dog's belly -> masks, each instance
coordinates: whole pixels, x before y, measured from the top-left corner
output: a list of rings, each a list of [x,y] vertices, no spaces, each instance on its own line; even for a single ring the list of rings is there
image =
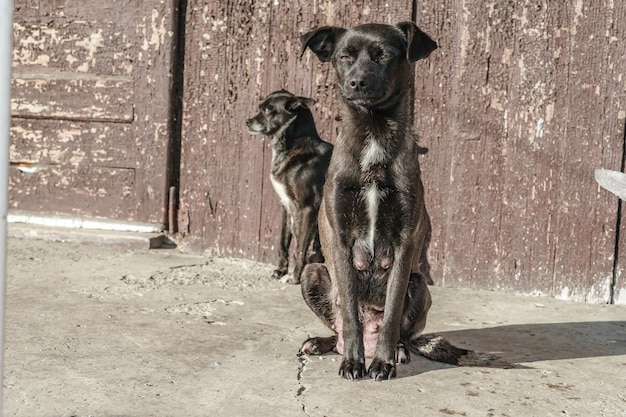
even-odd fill
[[[362,309],[362,323],[363,341],[366,359],[374,357],[378,340],[379,328],[381,324],[383,316],[383,306],[373,306],[369,305]],[[343,354],[344,349],[343,328],[343,320],[339,310],[337,313],[333,328],[337,335],[337,340],[336,349],[339,354]]]

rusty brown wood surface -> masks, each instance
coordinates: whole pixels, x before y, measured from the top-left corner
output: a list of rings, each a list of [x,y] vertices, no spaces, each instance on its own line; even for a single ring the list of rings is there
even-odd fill
[[[32,174],[12,168],[10,176],[10,208],[45,213],[102,217],[164,224],[168,179],[167,165],[171,115],[172,51],[174,39],[175,2],[165,2],[117,0],[108,2],[90,1],[79,2],[59,0],[51,1],[15,0],[12,97],[11,161],[39,163],[41,167]]]
[[[181,2],[128,1],[88,2],[16,0],[11,159],[44,163],[46,167],[29,175],[13,169],[11,173],[11,207],[26,210],[80,214],[160,223],[165,221],[167,187],[173,182],[180,185],[179,231],[190,248],[219,254],[275,262],[279,228],[280,206],[268,179],[270,158],[269,142],[247,134],[244,120],[255,113],[259,99],[280,87],[318,100],[313,110],[322,137],[333,142],[340,124],[332,68],[308,53],[299,59],[299,35],[320,25],[348,26],[372,21],[390,23],[412,19],[439,43],[439,49],[415,66],[415,124],[428,153],[420,158],[433,230],[429,255],[436,284],[549,295],[582,301],[626,303],[626,239],[616,197],[598,187],[592,176],[596,167],[618,170],[623,168],[626,112],[625,4],[608,0],[576,0],[572,2],[475,0],[430,2],[400,1],[277,2],[273,0],[187,0],[183,26],[176,28],[176,11]],[[175,37],[184,39],[184,87],[176,87]],[[182,122],[177,117],[174,91],[180,92],[183,103]],[[182,123],[181,143],[175,143],[178,122]]]
[[[594,168],[621,169],[626,115],[624,29],[625,6],[620,2],[580,0],[566,4],[524,0],[502,2],[491,0],[393,3],[377,2],[311,2],[235,1],[218,2],[193,0],[188,8],[183,132],[181,226],[191,246],[230,255],[273,261],[278,233],[279,204],[267,180],[269,161],[268,144],[246,134],[243,120],[253,114],[259,97],[282,87],[318,100],[314,113],[322,136],[333,142],[338,126],[333,71],[309,54],[297,60],[298,35],[318,25],[351,25],[371,21],[392,23],[413,18],[441,47],[428,59],[415,65],[415,121],[423,146],[430,149],[421,162],[433,228],[430,256],[437,284],[550,295],[589,302],[609,302],[613,279],[617,295],[626,293],[622,274],[626,243],[622,242],[614,278],[618,203],[613,196],[599,189],[592,178]]]
[[[613,274],[617,210],[616,199],[597,188],[592,172],[600,166],[619,170],[623,153],[626,100],[624,86],[624,47],[620,41],[626,34],[622,24],[625,8],[622,3],[582,1],[554,4],[526,1],[475,1],[471,2],[447,2],[419,8],[418,19],[428,22],[442,48],[429,61],[427,77],[418,80],[416,122],[430,148],[423,164],[430,211],[433,218],[433,254],[436,276],[446,285],[546,294],[581,301],[608,302]]]

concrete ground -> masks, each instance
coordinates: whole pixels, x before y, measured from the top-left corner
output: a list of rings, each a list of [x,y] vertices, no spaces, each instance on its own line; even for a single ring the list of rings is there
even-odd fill
[[[380,383],[368,379],[352,382],[337,377],[340,356],[297,357],[298,346],[309,336],[329,334],[303,303],[299,288],[271,280],[271,266],[247,261],[213,258],[182,253],[176,249],[130,250],[121,244],[105,245],[11,238],[9,243],[3,411],[5,416],[444,416],[626,416],[626,306],[591,305],[481,291],[431,287],[434,301],[426,331],[443,335],[459,346],[498,353],[517,367],[513,369],[463,368],[436,363],[414,356],[411,364],[398,366],[398,378]]]

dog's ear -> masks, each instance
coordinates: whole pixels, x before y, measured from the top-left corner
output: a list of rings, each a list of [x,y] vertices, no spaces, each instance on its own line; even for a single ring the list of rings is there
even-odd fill
[[[433,51],[437,48],[436,42],[420,29],[412,22],[402,22],[397,24],[397,26],[405,35],[407,39],[407,59],[410,63],[427,57]]]
[[[286,106],[288,110],[292,110],[293,111],[300,107],[305,107],[303,108],[311,109],[314,105],[316,102],[314,99],[305,97],[295,97],[292,99],[290,99]]]
[[[318,57],[322,62],[326,62],[330,61],[338,39],[347,29],[336,27],[324,26],[309,32],[301,36],[301,43],[300,58],[302,57],[307,47],[309,47]]]

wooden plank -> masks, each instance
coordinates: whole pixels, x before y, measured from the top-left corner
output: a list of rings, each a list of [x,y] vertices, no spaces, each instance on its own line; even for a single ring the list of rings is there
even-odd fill
[[[626,45],[622,42],[616,41],[625,35],[622,26],[614,24],[614,26],[609,26],[606,33],[609,42],[605,65],[610,69],[607,82],[607,89],[605,95],[606,103],[604,107],[608,109],[611,123],[607,123],[607,132],[611,134],[611,142],[616,148],[620,141],[620,136],[612,132],[622,130],[621,142],[623,147],[626,143],[626,105],[624,97],[626,90],[626,78],[624,74],[624,62],[626,55]],[[604,206],[611,209],[621,204],[619,224],[619,238],[617,242],[615,265],[612,287],[612,303],[626,305],[626,212],[624,203],[604,190],[600,189],[598,196],[598,207]],[[626,17],[626,5],[618,3],[606,18],[613,22],[624,21]],[[619,170],[623,167],[624,155],[620,164],[616,157],[611,161],[607,161],[600,168]],[[626,156],[626,148],[621,150]],[[611,233],[614,229],[609,229],[606,233]],[[603,251],[606,254],[608,248]]]
[[[33,19],[39,17],[39,0],[14,0],[14,15],[22,18],[26,18]]]
[[[92,216],[113,219],[137,221],[134,208],[133,188],[135,173],[134,169],[81,166],[75,167],[69,166],[48,166],[37,170],[33,173],[24,173],[12,168],[9,180],[9,208],[13,209],[43,213],[69,214],[81,216]]]
[[[61,72],[106,75],[129,76],[133,74],[135,55],[140,45],[135,44],[134,34],[132,30],[135,26],[132,20],[134,14],[132,9],[126,11],[124,19],[116,20],[104,19],[104,15],[99,15],[88,6],[96,3],[91,1],[85,4],[83,17],[70,17],[63,15],[56,17],[48,17],[44,20],[32,19],[16,14],[14,24],[14,46],[12,58],[14,68],[19,72],[31,69],[51,68]]]
[[[423,6],[417,8],[418,22],[439,43],[439,48],[426,60],[416,65],[416,87],[415,118],[422,145],[429,150],[423,157],[422,167],[426,193],[426,202],[433,228],[429,254],[434,282],[439,284],[459,286],[480,287],[489,283],[497,286],[492,273],[498,268],[498,235],[501,209],[498,197],[502,191],[501,176],[503,168],[504,102],[507,93],[509,64],[502,58],[505,53],[501,45],[507,45],[514,29],[503,24],[512,12],[508,5],[491,11],[483,5],[452,3]],[[490,30],[497,25],[498,31]]]
[[[13,116],[78,120],[133,121],[133,58],[130,54],[132,38],[124,21],[102,21],[97,14],[89,17],[89,11],[95,11],[86,6],[81,20],[71,19],[64,15],[49,18],[44,22],[37,20],[25,20],[19,14],[14,24],[14,40],[13,59],[14,71],[12,83],[12,110]]]
[[[9,174],[10,208],[42,213],[53,213],[104,217],[119,220],[140,220],[136,213],[134,200],[136,177],[135,171],[136,163],[135,151],[132,145],[132,131],[130,125],[117,123],[113,124],[48,120],[13,119],[11,130],[10,159],[12,163],[28,162],[41,166],[31,175],[13,167]]]
[[[262,164],[265,147],[261,141],[251,139],[245,129],[245,117],[253,108],[256,97],[248,92],[255,69],[256,49],[264,48],[254,29],[262,27],[254,23],[265,18],[268,5],[264,2],[206,2],[189,1],[186,40],[185,91],[181,178],[181,204],[183,221],[178,230],[189,233],[189,242],[205,249],[209,248],[224,255],[253,258],[258,247],[259,237],[259,214],[264,177]]]
[[[105,2],[99,1],[84,1],[78,2],[74,0],[54,0],[52,1],[30,0],[25,1],[38,1],[39,5],[39,12],[40,16],[47,16],[55,18],[65,18],[73,20],[97,20],[101,22],[116,22],[124,27],[123,21],[129,23],[128,30],[132,33],[134,14],[132,10],[136,3],[134,0],[110,0]]]
[[[182,67],[176,67],[173,59],[176,39],[174,31],[177,11],[174,2],[143,0],[129,2],[127,13],[135,16],[134,25],[135,53],[133,78],[136,91],[134,104],[135,120],[133,127],[134,147],[137,151],[136,202],[139,217],[145,222],[160,224],[167,224],[168,191],[171,181],[168,165],[171,150],[173,114],[172,107],[175,100],[172,96],[174,72],[182,71]]]
[[[529,294],[553,295],[555,245],[559,238],[557,228],[560,192],[561,160],[563,119],[561,115],[566,111],[566,104],[559,102],[560,92],[564,90],[563,79],[557,77],[562,71],[557,51],[563,46],[558,36],[553,35],[562,16],[560,8],[532,8],[528,4],[511,9],[512,30],[510,43],[505,43],[500,59],[508,60],[509,79],[505,86],[508,95],[501,121],[506,125],[502,150],[503,158],[503,170],[500,178],[494,178],[503,182],[500,194],[495,197],[501,205],[498,240],[497,276],[498,288]]]
[[[457,50],[456,41],[457,22],[455,5],[447,0],[436,4],[422,3],[416,7],[416,24],[431,36],[438,44],[438,48],[427,59],[415,64],[415,86],[414,121],[419,137],[419,143],[427,152],[419,158],[425,190],[425,203],[431,219],[432,228],[428,256],[431,267],[431,279],[440,286],[444,281],[443,271],[446,260],[445,251],[446,239],[445,234],[446,228],[448,187],[450,186],[450,153],[457,140],[455,135],[449,137],[444,133],[452,118],[449,108],[450,100],[456,96],[451,93],[451,85],[455,80],[452,74],[454,66],[453,51]]]
[[[598,188],[593,178],[593,171],[599,167],[620,168],[624,147],[624,113],[626,109],[625,85],[626,71],[625,47],[617,41],[626,35],[626,28],[619,24],[625,17],[626,7],[622,2],[602,1],[583,1],[563,7],[563,13],[571,19],[561,32],[563,38],[568,39],[567,70],[563,77],[566,82],[567,110],[564,115],[564,127],[562,143],[561,190],[555,259],[554,296],[588,302],[609,302],[613,272],[617,207],[612,198]]]
[[[91,123],[85,122],[14,119],[11,128],[10,161],[15,162],[24,161],[28,162],[68,166],[90,166],[129,168],[136,168],[136,151],[133,146],[132,129],[128,124]]]
[[[27,72],[16,71],[13,75],[11,84],[12,88],[11,109],[12,117],[66,120],[84,120],[119,122],[131,123],[134,118],[134,99],[133,90],[134,80],[127,76],[103,76],[88,74],[49,71]]]

